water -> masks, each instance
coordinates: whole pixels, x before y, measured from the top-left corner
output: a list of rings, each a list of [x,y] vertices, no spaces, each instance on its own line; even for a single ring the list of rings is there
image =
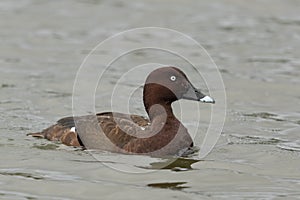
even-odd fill
[[[299,85],[300,65],[299,55],[300,41],[300,4],[297,0],[248,2],[224,1],[209,2],[187,1],[183,2],[111,1],[84,0],[70,1],[44,1],[24,0],[14,1],[2,0],[0,4],[0,53],[0,157],[0,199],[141,199],[156,199],[300,199],[300,141],[299,136],[300,126],[300,89]],[[225,125],[221,136],[215,148],[204,160],[199,161],[195,155],[188,159],[176,161],[173,165],[165,164],[171,161],[167,158],[154,158],[143,156],[130,156],[99,152],[94,157],[88,152],[47,141],[27,137],[25,133],[38,131],[53,123],[58,119],[72,114],[72,90],[76,73],[84,58],[93,47],[111,35],[132,28],[145,26],[160,26],[180,31],[194,38],[206,48],[220,69],[225,84],[227,99],[227,112]],[[116,70],[107,74],[107,83],[96,93],[96,109],[100,112],[107,103],[108,92],[113,86],[116,79],[126,71],[126,67],[143,61],[154,60],[150,51],[140,51],[114,65]],[[145,77],[141,74],[134,74],[134,78],[127,82],[119,101],[126,99],[126,92],[133,92],[133,103],[129,111],[144,114],[140,99],[141,89],[137,87]],[[196,104],[184,101],[182,105],[184,110],[175,110],[183,115],[186,126],[193,132],[198,124],[193,115]],[[201,114],[200,129],[196,139],[199,145],[202,134],[208,127],[210,106],[200,104]],[[141,38],[126,38],[125,42],[99,53],[103,55],[109,55],[125,45],[132,45],[142,42]],[[180,41],[174,41],[173,47],[186,51],[192,58],[197,58],[197,53]],[[157,61],[178,62],[168,57]],[[203,70],[210,72],[207,63],[203,63]],[[192,71],[185,71],[195,81]],[[95,157],[104,161],[98,163]],[[178,102],[174,106],[178,108]]]

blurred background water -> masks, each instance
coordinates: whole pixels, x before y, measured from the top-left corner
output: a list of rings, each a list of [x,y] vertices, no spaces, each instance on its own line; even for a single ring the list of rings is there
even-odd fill
[[[1,0],[0,5],[0,154],[0,199],[152,199],[156,198],[175,199],[300,199],[300,78],[300,13],[300,2],[296,0],[228,1],[150,1],[64,0],[60,1],[32,0]],[[178,160],[175,165],[165,166],[166,159],[158,159],[145,156],[140,157],[120,155],[104,152],[95,157],[106,161],[98,162],[89,152],[46,141],[27,137],[25,133],[38,131],[53,123],[60,118],[72,114],[72,93],[76,72],[86,56],[98,43],[113,35],[125,30],[147,26],[156,26],[173,29],[185,33],[196,40],[205,47],[221,71],[226,90],[227,100],[227,115],[221,138],[212,152],[204,160],[198,161],[196,159]],[[109,81],[103,87],[108,89],[112,87],[117,76],[127,71],[121,67],[122,63],[130,64],[139,61],[147,60],[150,53],[140,51],[120,63],[116,70],[106,76]],[[141,87],[133,95],[136,101],[130,111],[143,114],[143,107],[140,98]],[[101,112],[107,95],[99,91],[96,95],[96,110]],[[183,122],[190,130],[194,130],[198,121],[191,117]],[[204,115],[200,122],[200,133],[207,129],[209,118]],[[123,93],[139,87],[131,80]],[[101,54],[109,54],[117,50],[122,44],[117,44]],[[203,113],[209,113],[210,109],[207,105],[198,105]],[[127,44],[141,42],[139,38],[127,38]],[[188,107],[182,112],[192,116],[194,107]],[[174,46],[190,51],[185,45],[175,41]],[[138,81],[143,81],[145,77],[134,74]],[[162,162],[165,169],[154,170],[160,167]],[[193,76],[192,71],[186,71],[188,76]],[[138,173],[126,173],[129,169]],[[121,94],[120,101],[125,97]]]

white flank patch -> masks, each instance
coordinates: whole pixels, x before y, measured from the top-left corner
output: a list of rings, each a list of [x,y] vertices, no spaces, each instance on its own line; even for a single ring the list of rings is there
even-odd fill
[[[74,127],[73,126],[70,130],[70,132],[74,132],[75,133],[76,132],[76,128]]]

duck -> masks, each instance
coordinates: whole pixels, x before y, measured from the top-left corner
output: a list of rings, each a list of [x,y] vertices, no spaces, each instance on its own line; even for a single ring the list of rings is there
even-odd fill
[[[154,156],[158,156],[177,155],[181,152],[193,147],[194,143],[187,129],[176,117],[173,112],[171,104],[176,101],[183,99],[214,104],[215,100],[211,97],[204,94],[191,83],[186,75],[181,69],[171,66],[157,68],[147,76],[143,89],[143,97],[144,107],[147,113],[147,117],[133,114],[129,114],[114,112],[104,112],[91,115],[77,116],[71,116],[60,119],[53,125],[39,132],[26,134],[34,137],[43,138],[53,141],[58,141],[68,146],[81,147],[85,149],[98,150],[129,154],[144,154]]]

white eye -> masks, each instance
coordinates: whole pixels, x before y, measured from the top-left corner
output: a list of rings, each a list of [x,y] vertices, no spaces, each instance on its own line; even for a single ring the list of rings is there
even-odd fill
[[[171,81],[175,81],[176,80],[176,76],[171,76],[170,79]]]

